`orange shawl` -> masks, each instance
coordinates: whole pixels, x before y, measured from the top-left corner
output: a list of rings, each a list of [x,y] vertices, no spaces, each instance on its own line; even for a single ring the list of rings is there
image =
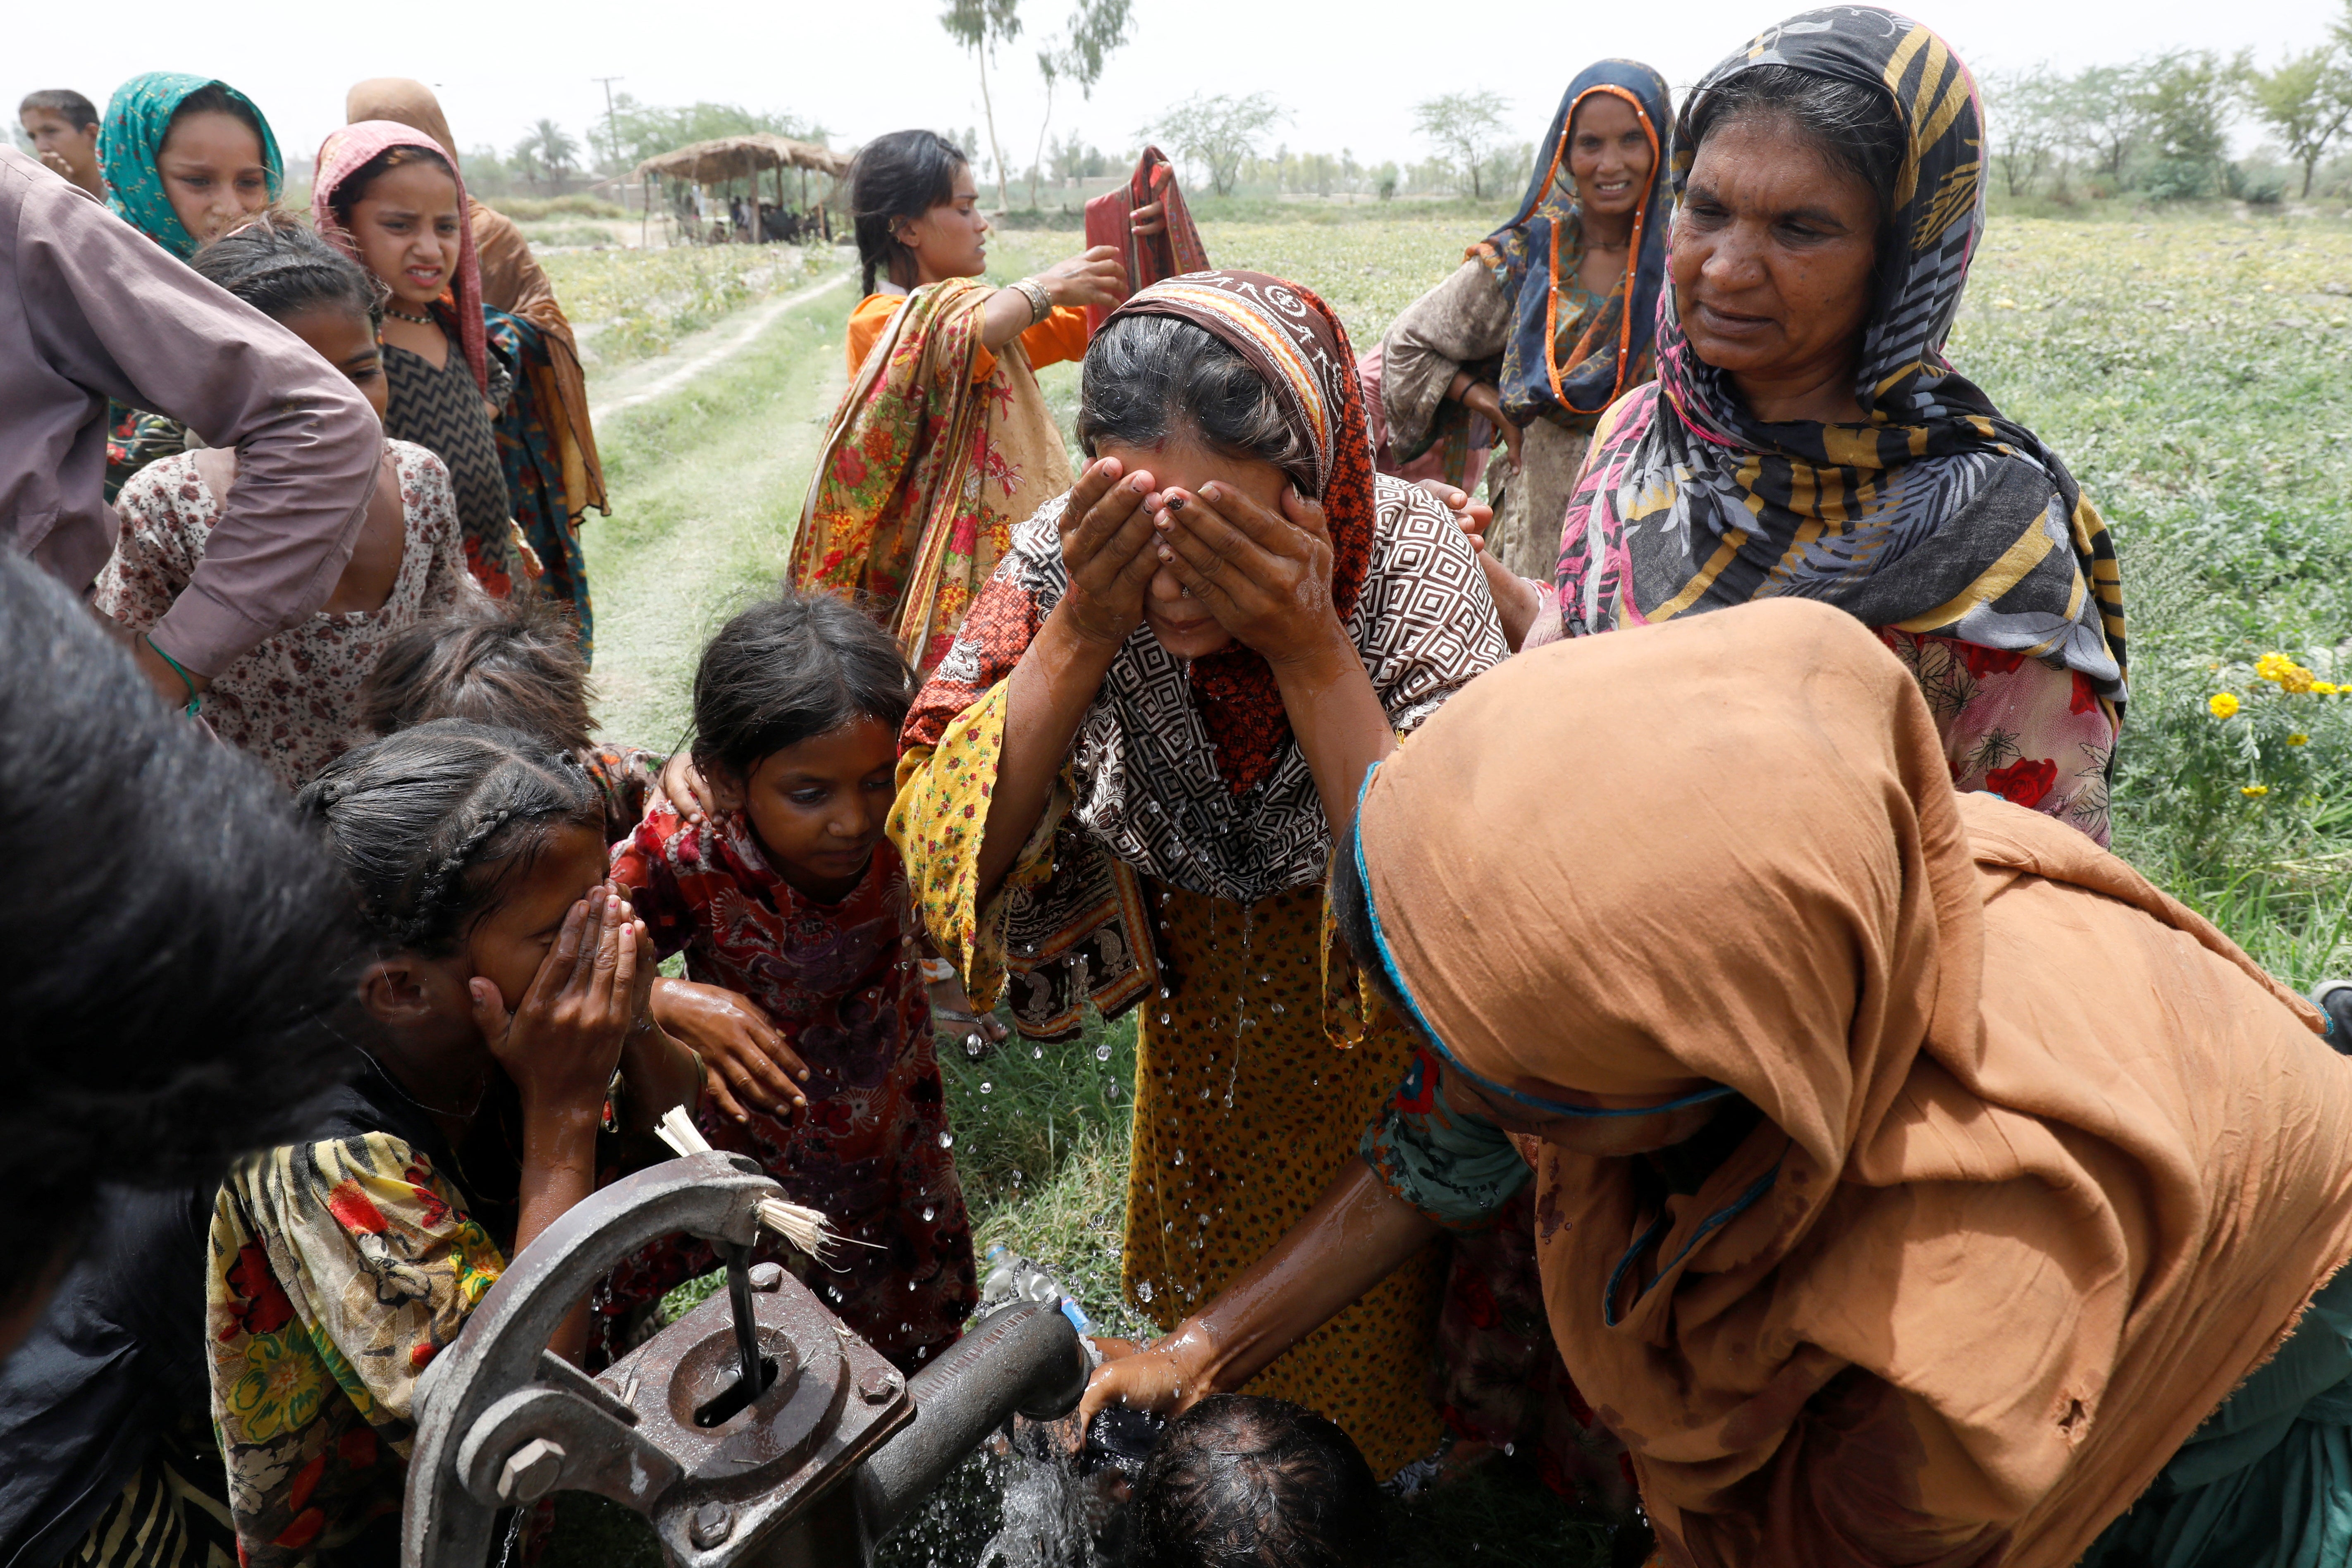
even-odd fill
[[[1927,710],[1903,667],[1852,616],[1803,600],[1771,600],[1514,658],[1457,696],[1373,776],[1361,806],[1362,859],[1394,971],[1433,1035],[1471,1070],[1522,1087],[1653,1098],[1701,1079],[1737,1089],[1763,1118],[1688,1194],[1667,1194],[1648,1160],[1596,1158],[1524,1140],[1538,1181],[1538,1249],[1553,1331],[1580,1390],[1625,1443],[1672,1563],[2064,1565],[2131,1503],[2193,1429],[2284,1338],[2313,1292],[2352,1251],[2352,1067],[2315,1037],[2318,1017],[2202,920],[2069,827],[1985,795],[1955,796]],[[1496,923],[1496,907],[1546,915]]]
[[[559,447],[567,510],[575,521],[590,508],[610,513],[574,331],[556,299],[551,283],[512,220],[469,196],[467,203],[484,304],[531,322],[547,341],[552,374],[534,369],[534,392],[542,409],[560,410],[561,416],[546,422]],[[425,84],[408,79],[385,78],[361,81],[347,92],[346,121],[383,120],[404,124],[437,141],[455,163],[460,154],[435,94]]]

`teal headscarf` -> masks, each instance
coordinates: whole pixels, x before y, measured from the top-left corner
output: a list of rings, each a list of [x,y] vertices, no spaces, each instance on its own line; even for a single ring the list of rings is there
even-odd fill
[[[157,166],[157,157],[174,114],[188,97],[207,87],[219,87],[230,100],[250,112],[259,132],[271,202],[278,200],[283,185],[283,160],[267,119],[249,99],[223,81],[183,73],[150,72],[131,79],[117,89],[110,102],[100,135],[100,157],[111,210],[184,261],[193,257],[200,242],[185,229],[167,197]]]

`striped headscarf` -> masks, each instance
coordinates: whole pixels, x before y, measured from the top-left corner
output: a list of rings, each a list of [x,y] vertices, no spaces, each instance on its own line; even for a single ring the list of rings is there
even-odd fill
[[[261,143],[270,202],[278,200],[283,187],[283,160],[268,120],[251,100],[228,84],[200,76],[169,72],[148,72],[121,83],[110,99],[100,133],[100,158],[111,210],[183,260],[192,258],[201,242],[186,229],[168,198],[156,163],[175,113],[192,94],[215,86],[250,114]]]
[[[1838,6],[1805,13],[1767,30],[1708,74],[1685,101],[1675,138],[1674,190],[1680,198],[1694,158],[1692,118],[1709,92],[1745,70],[1776,64],[1864,85],[1889,97],[1907,138],[1891,213],[1881,233],[1877,293],[1864,328],[1853,384],[1864,423],[1762,422],[1749,411],[1727,374],[1699,360],[1683,333],[1671,288],[1658,300],[1658,381],[1628,395],[1607,419],[1567,513],[1558,584],[1565,631],[1577,636],[1776,595],[1810,597],[1843,608],[1864,622],[2061,662],[2083,675],[2118,723],[2126,700],[2125,621],[2115,549],[2103,521],[2056,454],[1951,367],[1942,353],[1984,217],[1982,112],[1967,67],[1931,29],[1874,6]]]

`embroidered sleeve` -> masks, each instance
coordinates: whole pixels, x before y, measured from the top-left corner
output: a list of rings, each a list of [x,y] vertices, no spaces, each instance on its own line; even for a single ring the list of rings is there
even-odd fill
[[[360,1139],[280,1147],[239,1163],[221,1187],[211,1230],[206,1305],[214,1421],[226,1466],[231,1506],[245,1568],[279,1568],[349,1541],[373,1518],[399,1510],[416,1381],[436,1353],[453,1341],[505,1266],[496,1247],[424,1160],[401,1141],[374,1132]]]
[[[218,507],[195,470],[194,457],[181,456],[142,468],[123,487],[115,503],[121,525],[113,552],[94,584],[92,602],[97,609],[135,631],[146,631],[160,621],[192,579]]]
[[[1000,681],[978,702],[946,723],[937,746],[910,745],[899,759],[897,796],[887,830],[906,867],[919,914],[942,955],[956,964],[971,999],[984,1011],[1001,1001],[1005,981],[1003,921],[1005,889],[1041,885],[1051,878],[1053,834],[1072,800],[1066,778],[1057,781],[1051,801],[988,908],[977,906],[978,861],[1003,745],[1009,681]]]
[[[1474,1230],[1486,1226],[1530,1178],[1530,1170],[1507,1134],[1490,1120],[1454,1109],[1445,1098],[1444,1065],[1429,1052],[1416,1050],[1407,1076],[1378,1119],[1368,1126],[1359,1144],[1361,1157],[1391,1192],[1436,1222],[1455,1230]]]
[[[1937,723],[1956,788],[1991,793],[2072,825],[2103,847],[2110,840],[2107,771],[2116,735],[2110,713],[2080,673],[2028,657],[1931,635],[1917,635],[1882,627],[1878,636],[1913,672]]]

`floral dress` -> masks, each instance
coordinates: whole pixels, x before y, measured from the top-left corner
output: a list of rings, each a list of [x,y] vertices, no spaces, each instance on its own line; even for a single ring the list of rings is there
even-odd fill
[[[696,1120],[714,1147],[754,1156],[793,1201],[819,1208],[849,1240],[811,1283],[855,1331],[902,1365],[913,1367],[953,1342],[978,1299],[969,1219],[954,1162],[906,875],[890,843],[879,844],[863,880],[838,903],[824,903],[794,889],[777,871],[744,816],[730,812],[692,826],[662,802],[614,853],[613,878],[627,886],[661,955],[686,952],[688,977],[748,996],[810,1068],[806,1110],[783,1119],[754,1111],[740,1125],[702,1099]],[[632,1319],[666,1291],[720,1262],[708,1244],[684,1237],[656,1245],[620,1266],[595,1295],[592,1352],[611,1360],[628,1350]],[[774,1260],[807,1273],[807,1258],[780,1251]]]
[[[279,1147],[240,1162],[222,1185],[212,1219],[205,1304],[214,1421],[225,1459],[242,1568],[293,1564],[381,1531],[396,1535],[419,1375],[457,1334],[505,1267],[500,1247],[476,1219],[454,1178],[459,1167],[430,1118],[371,1063],[329,1112],[317,1141]]]
[[[446,612],[478,592],[467,575],[448,477],[440,461],[421,446],[387,441],[400,487],[407,536],[392,591],[381,607],[368,612],[319,613],[265,639],[216,676],[203,698],[203,715],[216,734],[256,758],[289,790],[299,787],[348,749],[371,738],[358,718],[358,689],[388,642],[421,621]],[[152,462],[132,477],[117,501],[122,533],[93,591],[96,607],[138,632],[158,623],[191,582],[221,512],[221,500],[205,480],[193,453]]]

